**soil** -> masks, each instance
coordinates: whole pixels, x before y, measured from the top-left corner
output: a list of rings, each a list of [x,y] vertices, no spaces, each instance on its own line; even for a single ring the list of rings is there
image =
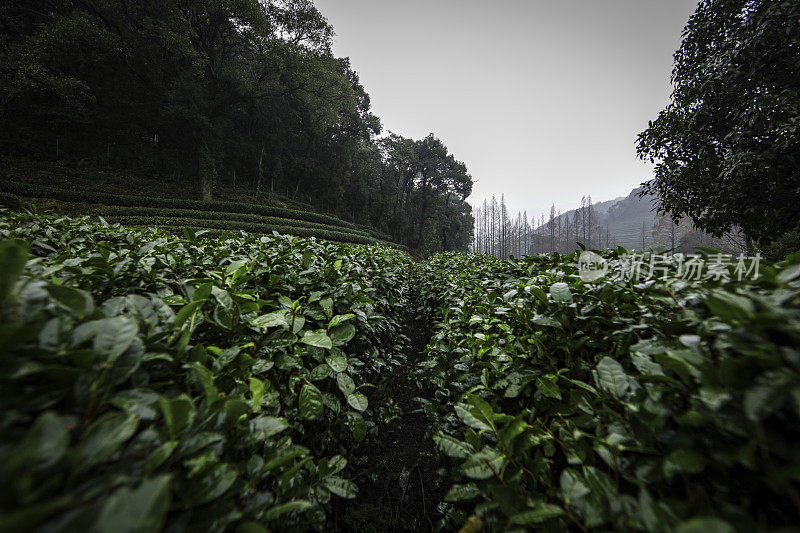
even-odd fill
[[[405,364],[387,376],[382,387],[384,399],[392,399],[401,410],[401,414],[379,430],[379,438],[369,444],[367,457],[361,464],[348,465],[347,477],[358,485],[360,494],[353,500],[337,500],[334,505],[331,521],[335,531],[362,532],[367,533],[387,531],[433,531],[441,529],[443,499],[449,487],[435,471],[442,466],[437,461],[437,453],[432,436],[432,426],[420,403],[415,398],[432,398],[433,391],[424,389],[413,377],[413,370],[424,355],[424,349],[430,337],[429,324],[416,312],[408,320],[406,329],[410,337],[410,345]]]

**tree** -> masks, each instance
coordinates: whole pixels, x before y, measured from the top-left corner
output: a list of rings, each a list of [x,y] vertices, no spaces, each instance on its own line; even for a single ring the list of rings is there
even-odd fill
[[[747,237],[765,245],[800,224],[800,212],[795,204],[800,192],[800,27],[800,3],[795,1],[757,0],[703,0],[685,28],[681,47],[674,56],[672,101],[638,138],[638,155],[657,163],[654,178],[643,186],[642,195],[653,194],[658,197],[658,210],[677,219],[688,215],[695,226],[717,237],[739,226]]]
[[[685,219],[677,221],[672,217],[664,213],[659,213],[655,218],[652,232],[653,244],[666,248],[670,250],[675,250],[681,238],[692,229],[687,226]]]
[[[210,200],[216,186],[235,176],[237,188],[251,190],[255,197],[276,194],[389,234],[422,255],[441,250],[464,250],[470,245],[473,231],[472,209],[466,202],[473,185],[468,171],[433,134],[419,141],[392,134],[379,138],[381,122],[371,111],[370,98],[347,58],[335,58],[331,50],[332,28],[310,0],[79,0],[10,0],[0,3],[0,144],[5,154],[38,159],[57,158],[96,163],[176,181],[170,188],[191,191]]]

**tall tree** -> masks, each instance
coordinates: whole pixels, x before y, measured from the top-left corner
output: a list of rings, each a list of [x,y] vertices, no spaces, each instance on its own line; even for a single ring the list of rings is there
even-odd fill
[[[660,211],[679,219],[687,215],[697,227],[718,237],[737,226],[750,238],[766,244],[800,224],[800,212],[795,204],[800,192],[800,5],[798,1],[760,0],[702,0],[685,28],[681,46],[674,56],[672,101],[638,138],[638,154],[656,163],[655,178],[643,186],[642,194],[655,194],[658,198]]]

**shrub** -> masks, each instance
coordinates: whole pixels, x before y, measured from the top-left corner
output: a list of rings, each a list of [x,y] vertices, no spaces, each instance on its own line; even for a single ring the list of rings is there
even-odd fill
[[[268,234],[274,231],[283,234],[295,235],[305,237],[316,237],[333,241],[366,244],[374,244],[377,240],[363,234],[342,232],[340,228],[320,229],[267,224],[221,220],[210,220],[194,218],[122,216],[113,216],[111,220],[127,225],[149,226],[202,228],[235,231],[245,231],[260,234]]]
[[[450,514],[455,526],[471,520],[501,531],[537,527],[552,531],[577,529],[663,531],[677,530],[756,531],[798,523],[800,455],[800,257],[776,267],[762,265],[759,281],[689,281],[681,279],[635,283],[604,279],[587,285],[576,274],[576,255],[506,261],[447,253],[422,265],[419,280],[427,297],[428,313],[439,318],[418,375],[437,391],[424,407],[440,430],[435,438],[440,452],[453,458],[450,474],[454,483],[446,499],[457,504]],[[610,254],[612,268],[621,263]]]
[[[113,206],[144,207],[171,209],[182,209],[218,212],[243,213],[313,222],[358,230],[375,231],[369,228],[341,220],[335,217],[318,213],[254,204],[243,204],[228,202],[208,202],[188,199],[144,197],[121,195],[92,191],[75,191],[36,186],[24,183],[1,180],[0,190],[21,196],[34,198],[38,197],[55,199],[64,201]],[[375,232],[381,238],[390,240],[389,236]]]
[[[347,245],[278,236],[172,237],[151,230],[99,224],[88,219],[3,213],[0,219],[0,404],[3,414],[0,424],[0,527],[3,531],[100,529],[253,531],[322,529],[332,498],[354,498],[357,487],[344,477],[344,469],[374,425],[379,406],[370,403],[369,380],[385,367],[399,365],[396,346],[404,341],[397,318],[406,308],[404,281],[407,256],[386,248]]]

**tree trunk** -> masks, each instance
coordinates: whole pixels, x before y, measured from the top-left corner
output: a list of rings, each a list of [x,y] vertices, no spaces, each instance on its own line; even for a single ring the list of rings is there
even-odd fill
[[[203,201],[211,201],[213,198],[213,189],[216,176],[216,163],[212,151],[207,142],[203,142],[198,151],[198,169],[200,184],[200,192]]]
[[[428,205],[428,193],[427,180],[424,180],[420,189],[422,196],[422,204],[420,212],[420,222],[417,240],[417,247],[418,251],[421,248],[422,240],[427,213]]]
[[[257,175],[256,192],[256,196],[258,196],[260,192],[262,182],[263,174],[263,160],[265,148],[262,142],[258,163]]]

